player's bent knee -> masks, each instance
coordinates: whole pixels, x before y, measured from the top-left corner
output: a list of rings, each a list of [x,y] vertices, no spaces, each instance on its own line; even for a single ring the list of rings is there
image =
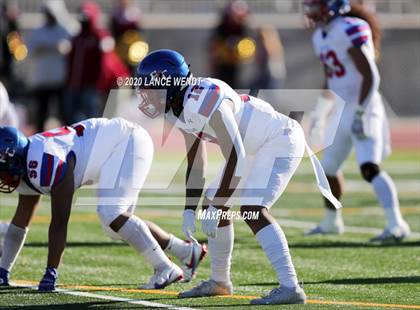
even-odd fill
[[[247,224],[255,223],[261,220],[264,215],[262,214],[268,209],[262,206],[249,206],[243,205],[245,206],[241,206],[240,211],[242,217]]]
[[[322,160],[321,163],[321,165],[324,171],[327,176],[331,176],[333,177],[337,175],[340,168],[340,164],[336,162],[329,160],[328,161]]]
[[[124,213],[125,212],[122,212],[116,208],[112,206],[106,205],[100,206],[98,206],[97,211],[98,216],[102,225],[105,227],[109,228],[114,221],[119,218],[120,215]]]
[[[128,217],[125,217],[119,221],[117,220],[124,214],[116,210],[111,210],[114,209],[109,206],[98,206],[97,211],[98,216],[100,220],[103,230],[107,236],[114,240],[122,240],[118,233],[119,229],[124,225]]]
[[[360,168],[362,176],[367,182],[371,183],[374,178],[380,173],[380,167],[376,164],[369,162],[361,165]]]

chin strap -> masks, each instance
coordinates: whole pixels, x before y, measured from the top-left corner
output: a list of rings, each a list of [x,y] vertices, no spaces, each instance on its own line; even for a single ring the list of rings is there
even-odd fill
[[[167,113],[172,109],[173,112],[176,117],[180,116],[183,110],[183,102],[185,93],[188,87],[188,85],[183,85],[185,86],[180,87],[179,91],[177,91],[175,97],[167,103],[165,109],[165,113]]]
[[[337,209],[338,209],[342,208],[342,204],[336,198],[332,193],[327,179],[324,171],[320,162],[307,143],[305,141],[306,150],[309,156],[315,175],[317,183],[317,185],[322,195],[331,202],[332,205]]]

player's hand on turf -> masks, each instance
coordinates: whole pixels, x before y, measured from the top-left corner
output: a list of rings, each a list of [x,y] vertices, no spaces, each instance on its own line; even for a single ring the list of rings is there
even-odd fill
[[[367,138],[366,134],[365,133],[363,119],[364,110],[363,109],[359,107],[356,111],[354,117],[351,129],[356,138],[360,140]]]
[[[58,278],[58,272],[56,268],[47,268],[45,273],[42,279],[39,284],[38,289],[40,291],[45,292],[54,291],[56,288],[56,282]]]
[[[8,271],[5,269],[0,267],[0,286],[9,286],[9,271]]]
[[[197,232],[196,231],[195,222],[195,211],[191,209],[185,209],[183,213],[183,219],[182,230],[187,239],[191,241],[194,241],[193,233]]]
[[[205,210],[205,213],[201,222],[202,230],[208,237],[215,238],[217,233],[217,228],[219,224],[220,220],[220,212],[218,212],[218,209],[211,205]]]

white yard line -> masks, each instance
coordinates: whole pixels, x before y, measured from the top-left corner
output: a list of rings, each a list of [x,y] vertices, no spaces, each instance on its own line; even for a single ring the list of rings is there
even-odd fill
[[[120,297],[90,293],[88,292],[74,291],[67,289],[56,289],[56,292],[63,294],[81,297],[85,297],[105,300],[114,301],[124,302],[132,304],[140,305],[145,307],[162,308],[177,310],[196,310],[199,308],[180,307],[172,305],[152,302],[147,301],[143,300],[132,299]],[[37,286],[20,284],[13,283],[12,285],[26,288],[37,289]]]

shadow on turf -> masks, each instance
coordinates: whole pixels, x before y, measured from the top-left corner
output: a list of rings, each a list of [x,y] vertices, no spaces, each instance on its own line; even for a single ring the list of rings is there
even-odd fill
[[[114,246],[125,247],[129,247],[129,245],[123,242],[97,242],[93,241],[91,242],[85,241],[87,242],[83,242],[71,241],[73,242],[68,242],[66,243],[66,247],[107,247]],[[34,248],[41,247],[48,247],[48,243],[46,242],[28,242],[30,243],[25,243],[25,247],[36,247]],[[207,243],[207,240],[202,239],[204,240],[198,240],[199,243]]]
[[[34,305],[12,306],[0,306],[0,309],[32,309],[36,310],[56,308],[68,310],[69,309],[82,309],[103,308],[108,306],[112,309],[131,309],[138,308],[139,305],[124,303],[126,302],[114,301],[98,301],[96,302],[72,303],[61,304],[43,305]],[[0,294],[13,293],[18,293],[15,291],[19,290],[19,294],[22,295],[51,294],[52,295],[57,293],[40,293],[36,290],[18,287],[9,287],[0,289]],[[147,298],[141,298],[142,301],[170,303],[171,300],[180,300],[176,297],[154,297],[150,298],[146,297]],[[203,305],[199,303],[200,298],[192,299],[198,303],[196,304],[192,303],[192,302],[188,304],[189,307],[210,308],[223,308],[224,304]],[[229,308],[234,307],[239,307],[243,308],[252,305],[245,303],[241,304],[229,304]],[[155,307],[148,307],[148,309],[162,309]]]
[[[91,301],[93,302],[71,303],[60,304],[44,305],[34,305],[12,306],[0,306],[0,309],[20,309],[18,310],[25,309],[37,310],[54,309],[63,309],[67,310],[72,309],[100,309],[108,306],[112,309],[133,309],[138,308],[138,305],[131,305],[124,302],[116,301]],[[148,309],[153,309],[152,307]]]
[[[221,304],[203,305],[200,301],[201,298],[187,298],[182,300],[186,301],[190,301],[192,302],[188,302],[188,307],[196,308],[219,308],[230,307],[228,308],[235,307],[241,307],[254,306],[249,303],[249,301],[244,301],[244,303],[232,304],[227,305],[225,304]],[[171,300],[175,300],[179,301],[180,299],[176,297],[151,298],[145,297],[147,298],[140,298],[143,300],[151,302],[155,302],[170,303]],[[195,305],[194,302],[198,302]],[[210,298],[208,297],[202,297],[205,298]]]
[[[420,283],[420,276],[410,276],[406,277],[390,277],[368,278],[358,278],[338,279],[334,279],[319,281],[305,282],[303,283],[307,285],[316,284],[326,284],[349,285],[363,285],[370,284],[368,285],[381,284],[395,284]],[[238,286],[253,286],[257,285],[262,286],[278,286],[278,282],[274,282],[251,283],[244,283]]]
[[[65,247],[103,247],[118,246],[127,247],[129,246],[125,243],[121,242],[67,242]],[[48,247],[48,243],[46,242],[28,242],[30,243],[25,243],[25,247]]]

